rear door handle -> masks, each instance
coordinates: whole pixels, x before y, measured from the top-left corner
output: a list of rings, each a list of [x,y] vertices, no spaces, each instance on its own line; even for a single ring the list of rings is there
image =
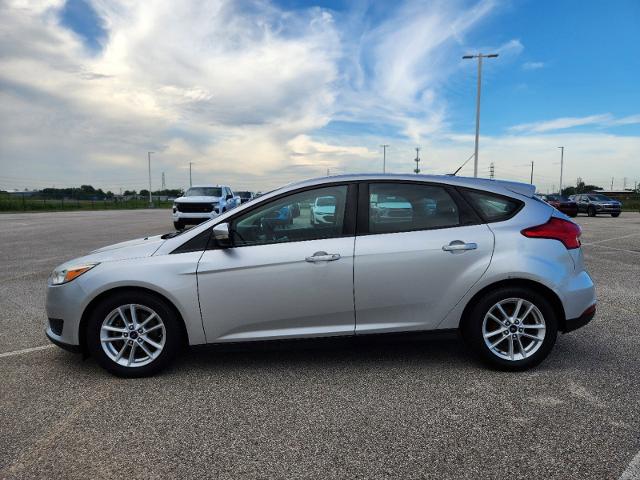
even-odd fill
[[[319,262],[325,262],[338,260],[341,256],[338,254],[328,254],[323,251],[319,251],[310,256],[305,259],[308,262],[314,263]]]
[[[450,242],[451,243],[442,247],[443,251],[455,252],[460,251],[474,250],[477,249],[477,244],[472,242],[468,243],[458,240]]]

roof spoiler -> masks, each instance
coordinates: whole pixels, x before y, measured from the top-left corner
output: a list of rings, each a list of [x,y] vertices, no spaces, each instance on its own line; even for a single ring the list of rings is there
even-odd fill
[[[519,194],[529,197],[534,197],[536,189],[535,185],[517,182],[509,182],[499,181],[506,189]]]

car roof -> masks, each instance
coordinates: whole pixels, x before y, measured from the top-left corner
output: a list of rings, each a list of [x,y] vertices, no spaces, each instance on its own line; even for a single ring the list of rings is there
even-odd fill
[[[533,197],[535,193],[535,186],[527,183],[515,182],[483,178],[461,177],[449,175],[427,175],[405,174],[385,174],[366,173],[362,174],[349,174],[320,177],[289,184],[273,191],[268,195],[284,192],[290,190],[311,186],[334,183],[336,182],[390,180],[403,181],[418,181],[434,183],[439,183],[463,187],[474,188],[501,194],[515,193],[529,197]]]

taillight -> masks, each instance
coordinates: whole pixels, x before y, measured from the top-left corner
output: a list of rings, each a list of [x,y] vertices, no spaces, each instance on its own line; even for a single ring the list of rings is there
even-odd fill
[[[567,249],[574,249],[580,247],[581,228],[575,223],[555,217],[552,217],[547,223],[522,230],[521,233],[525,236],[531,238],[539,238],[559,240],[564,244]]]

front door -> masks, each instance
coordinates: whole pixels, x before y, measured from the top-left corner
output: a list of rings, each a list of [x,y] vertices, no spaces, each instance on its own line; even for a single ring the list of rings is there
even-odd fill
[[[334,185],[293,193],[263,203],[229,220],[232,245],[228,248],[215,248],[205,251],[198,265],[198,290],[207,342],[217,342],[353,334],[355,326],[353,298],[353,267],[355,208],[350,198],[355,199],[355,185]],[[333,215],[325,214],[322,222],[311,222],[311,209],[319,197],[333,209]]]
[[[356,242],[354,286],[356,313],[356,334],[412,330],[427,330],[435,328],[488,268],[494,245],[493,233],[486,225],[469,219],[466,212],[455,199],[456,195],[443,186],[413,183],[388,182],[369,184],[368,225],[367,234],[358,236]]]

